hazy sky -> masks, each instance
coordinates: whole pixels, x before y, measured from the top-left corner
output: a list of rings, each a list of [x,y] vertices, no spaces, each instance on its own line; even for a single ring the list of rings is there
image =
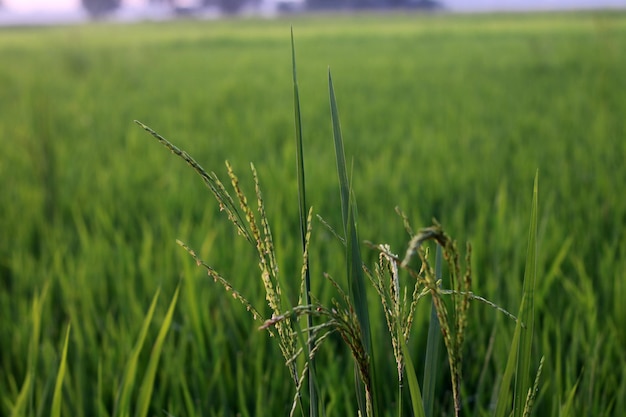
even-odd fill
[[[7,9],[14,11],[21,12],[44,11],[53,11],[57,12],[75,10],[79,8],[82,0],[2,0]],[[124,0],[124,4],[142,4],[144,0]]]
[[[441,0],[444,4],[453,9],[504,9],[535,8],[592,7],[626,7],[626,0]],[[81,0],[2,0],[7,9],[18,12],[27,12],[42,11],[55,12],[72,11],[77,10],[80,6]],[[123,0],[124,4],[129,5],[145,4],[147,0]]]
[[[24,12],[37,11],[61,11],[74,10],[78,8],[80,4],[80,0],[4,0],[3,2],[7,9],[14,11]]]

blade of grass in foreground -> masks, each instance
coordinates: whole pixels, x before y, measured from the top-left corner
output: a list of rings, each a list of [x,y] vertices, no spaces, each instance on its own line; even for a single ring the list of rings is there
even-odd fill
[[[307,213],[304,162],[303,157],[303,144],[300,107],[299,90],[297,80],[296,61],[293,28],[291,29],[292,65],[293,75],[294,107],[297,171],[300,231],[303,254],[306,249],[307,221]],[[311,352],[313,349],[314,343],[311,330],[308,331],[307,358],[309,365],[309,385],[310,417],[318,417],[316,382],[316,375],[313,358],[311,358]],[[308,257],[306,256],[304,292],[304,304],[307,305],[311,304],[310,295],[311,287]],[[311,315],[307,315],[307,329],[313,329],[313,320]]]
[[[361,329],[363,344],[369,359],[370,385],[367,389],[371,391],[373,414],[379,416],[376,390],[377,386],[375,376],[374,363],[372,351],[371,334],[368,307],[365,286],[365,278],[363,270],[358,238],[355,214],[352,198],[352,191],[348,180],[343,143],[337,106],[330,69],[328,75],[331,116],[336,157],[337,169],[339,180],[343,225],[344,234],[347,245],[347,272],[350,294]],[[366,405],[360,396],[359,407],[363,416],[368,415]]]
[[[414,417],[426,417],[422,396],[417,379],[416,374],[409,351],[406,345],[404,338],[400,337],[399,339],[401,346],[405,364],[405,373],[408,381],[411,403]]]
[[[50,413],[50,417],[60,417],[61,413],[62,387],[66,369],[68,345],[69,338],[70,332],[70,326],[68,325],[65,338],[64,345],[59,368],[57,375],[55,386],[53,394],[53,398],[52,405]]]
[[[504,374],[503,375],[498,392],[496,408],[494,415],[494,417],[503,417],[511,415],[510,408],[510,392],[509,390],[513,374],[515,370],[516,361],[519,343],[519,337],[521,330],[521,320],[518,318],[512,341],[508,358]],[[521,306],[522,308],[525,301],[523,296]]]
[[[436,377],[437,377],[441,340],[441,330],[434,303],[431,306],[430,322],[428,333],[427,343],[423,384],[424,388],[423,395],[424,411],[426,416],[430,417],[433,416],[433,408],[435,395]],[[442,274],[442,248],[438,244],[436,250],[435,274],[437,281],[441,280]]]
[[[11,412],[11,417],[18,417],[26,415],[25,410],[28,396],[30,392],[32,383],[32,377],[33,375],[31,371],[28,371],[25,378],[17,398]]]
[[[178,286],[175,292],[165,317],[158,334],[152,350],[145,375],[140,387],[135,416],[139,417],[143,417],[147,416],[153,389],[156,372],[162,349],[163,344],[172,322],[174,310],[177,302],[180,287]]]
[[[499,390],[494,417],[504,417],[510,415],[510,386],[513,375],[515,372],[515,388],[513,394],[513,417],[522,416],[525,401],[530,384],[530,362],[533,321],[533,307],[534,285],[536,274],[536,254],[537,244],[536,240],[537,224],[537,216],[538,172],[535,177],[531,210],[527,257],[525,269],[522,300],[520,306],[517,322],[505,370]]]
[[[134,387],[134,383],[137,371],[137,365],[140,353],[145,341],[149,325],[151,323],[160,291],[160,289],[157,289],[149,309],[143,322],[138,339],[133,349],[129,360],[126,366],[125,376],[119,391],[118,397],[118,401],[114,409],[113,416],[130,416],[130,396]]]
[[[32,402],[32,386],[35,375],[36,366],[38,361],[38,356],[40,343],[41,329],[41,322],[43,305],[49,284],[46,284],[40,295],[35,294],[32,304],[32,336],[29,344],[28,365],[26,376],[11,412],[11,417],[17,417],[27,415],[26,409],[29,398]]]
[[[523,290],[523,296],[525,301],[518,315],[519,319],[523,322],[525,327],[520,335],[520,341],[514,394],[514,417],[522,417],[524,412],[524,407],[528,391],[531,387],[532,381],[530,373],[531,371],[531,355],[534,324],[534,288],[536,276],[536,266],[537,244],[536,238],[537,230],[538,180],[538,171],[535,177],[533,192],[533,197],[531,207],[530,227],[528,241],[528,245],[524,277]]]

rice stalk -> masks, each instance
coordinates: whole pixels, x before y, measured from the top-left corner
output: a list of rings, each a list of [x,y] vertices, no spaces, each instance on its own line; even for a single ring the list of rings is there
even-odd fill
[[[319,317],[327,320],[322,324],[307,330],[322,330],[326,333],[331,332],[337,332],[347,346],[355,361],[355,370],[360,381],[367,387],[372,387],[372,383],[368,356],[364,346],[358,317],[349,297],[340,287],[338,283],[329,275],[324,275],[338,291],[343,301],[342,305],[334,299],[330,307],[317,302],[310,305],[301,305],[293,307],[285,313],[266,320],[259,329],[263,330],[271,328],[288,319],[302,316]],[[366,399],[367,415],[372,415],[371,392],[366,389],[365,394]],[[314,352],[318,349],[325,337],[314,333],[315,347]],[[299,350],[296,354],[301,354],[303,350]]]
[[[335,332],[341,337],[354,359],[359,415],[369,417],[383,415],[378,391],[382,388],[376,378],[374,355],[365,281],[366,274],[379,295],[390,335],[398,378],[398,415],[403,416],[402,395],[405,379],[408,383],[413,415],[433,415],[434,381],[437,370],[440,331],[445,345],[450,372],[455,416],[461,415],[460,383],[467,316],[471,299],[484,302],[515,319],[510,313],[472,292],[471,245],[466,246],[463,269],[457,245],[436,222],[414,235],[406,216],[400,212],[405,228],[411,237],[405,255],[401,258],[386,244],[372,245],[378,252],[378,261],[372,272],[363,265],[358,234],[356,203],[348,176],[336,99],[330,70],[328,76],[331,120],[337,168],[343,231],[338,237],[345,247],[347,291],[329,274],[324,274],[341,298],[324,305],[310,294],[309,251],[312,210],[306,210],[306,201],[300,106],[292,30],[292,59],[296,137],[299,216],[302,247],[302,263],[299,301],[293,308],[283,298],[273,240],[256,169],[250,163],[256,199],[256,211],[252,208],[231,165],[226,161],[232,196],[215,173],[207,173],[193,158],[142,123],[136,122],[194,169],[209,188],[239,233],[255,248],[267,304],[272,317],[266,318],[220,274],[198,257],[192,248],[179,242],[201,266],[253,315],[253,319],[264,321],[259,329],[277,333],[281,351],[296,387],[290,415],[294,414],[299,404],[304,413],[300,393],[308,374],[310,415],[318,416],[320,403],[313,359],[328,335]],[[532,290],[536,254],[530,254],[532,245],[536,245],[532,225],[536,228],[536,199],[534,199],[523,299],[513,341],[513,349],[521,348],[523,353],[508,362],[503,381],[511,382],[514,361],[518,369],[514,400],[514,417],[521,417],[515,401],[521,400],[520,391],[525,388],[525,412],[531,410],[542,367],[538,371],[533,392],[528,385],[528,378],[519,376],[519,368],[528,369],[529,352],[532,334]],[[431,296],[432,308],[424,379],[427,389],[422,396],[410,355],[407,347],[417,304],[426,294]],[[431,264],[429,248],[423,244],[430,241],[437,245],[435,267]],[[442,261],[447,263],[447,288],[443,288]],[[300,328],[300,317],[306,317],[306,327]],[[297,359],[303,355],[305,360],[299,369]],[[408,284],[401,280],[401,274],[408,274]],[[504,410],[499,401],[496,416]],[[314,318],[320,319],[321,324],[314,325]],[[450,297],[447,304],[443,297]]]
[[[467,324],[467,313],[472,295],[471,290],[471,248],[467,244],[466,264],[464,273],[462,273],[456,243],[446,234],[438,223],[434,222],[433,226],[421,229],[418,233],[411,238],[404,259],[401,260],[396,256],[386,252],[386,256],[400,268],[406,270],[415,280],[415,285],[423,287],[423,291],[430,293],[436,318],[446,347],[451,377],[455,415],[459,417],[461,410],[460,385],[461,378],[462,350],[464,339],[464,331]],[[431,240],[435,241],[442,252],[442,256],[448,265],[451,290],[443,290],[440,285],[440,272],[434,270],[429,260],[428,250],[423,247],[424,243]],[[411,262],[416,255],[420,258],[420,269],[412,269]],[[449,295],[452,299],[452,307],[448,309],[442,295]],[[410,226],[404,216],[405,229],[411,230]],[[377,248],[384,254],[386,248],[380,244]],[[433,395],[431,386],[429,384],[428,399]],[[431,402],[427,402],[429,412],[433,413],[430,408]],[[433,366],[433,359],[429,356],[428,361]],[[435,344],[435,339],[430,339],[428,343]],[[403,337],[403,342],[407,344],[407,338]],[[419,297],[413,297],[415,303]],[[432,369],[424,368],[430,373]],[[390,331],[393,339],[394,331]],[[399,344],[397,339],[394,344]],[[416,288],[415,294],[419,293]]]
[[[243,295],[233,288],[229,281],[220,275],[215,269],[199,258],[195,251],[182,241],[177,240],[178,244],[189,253],[196,262],[197,266],[202,266],[207,270],[207,274],[216,282],[222,285],[225,291],[231,294],[232,297],[237,300],[251,313],[254,320],[262,320],[263,316],[257,310]]]
[[[283,299],[279,276],[279,271],[270,224],[268,220],[258,174],[254,165],[250,164],[253,179],[256,204],[256,212],[251,206],[230,163],[226,160],[226,168],[232,190],[232,195],[214,172],[208,173],[190,156],[150,128],[140,122],[136,122],[168,149],[191,166],[209,188],[216,199],[221,210],[226,211],[227,217],[233,224],[238,232],[256,251],[261,280],[265,291],[265,297],[273,318],[279,316],[290,304]],[[298,335],[294,329],[298,324],[292,322],[290,317],[285,317],[275,324],[275,332],[270,331],[271,335],[277,334],[280,349],[298,392],[301,386],[298,382],[302,373],[310,372],[313,368],[309,365],[300,373],[296,362],[290,361],[297,350]],[[198,266],[204,267],[211,278],[218,283],[250,312],[255,320],[267,320],[257,307],[253,306],[231,283],[207,263],[201,259],[191,247],[181,241],[177,241],[193,258]],[[301,288],[301,297],[307,297],[306,281],[308,276],[308,241],[310,237],[311,211],[304,222],[302,281]],[[312,357],[310,348],[308,357]],[[307,339],[312,340],[311,334]]]
[[[539,382],[542,372],[545,357],[542,357],[540,361],[539,365],[532,388],[529,388],[524,407],[523,417],[530,417],[534,404],[536,396],[538,392]]]
[[[411,292],[411,299],[407,297],[409,287],[401,285],[397,260],[397,255],[393,254],[389,245],[385,244],[373,245],[379,252],[379,262],[375,266],[374,273],[366,269],[371,282],[379,295],[387,324],[391,337],[392,346],[396,364],[399,388],[402,388],[404,371],[401,339],[407,344],[415,310],[418,301],[426,292],[420,293],[419,281],[415,280]]]
[[[249,230],[247,229],[246,224],[234,201],[214,172],[209,173],[202,168],[187,152],[181,150],[172,143],[152,129],[139,121],[135,120],[136,125],[137,124],[149,133],[155,138],[164,146],[187,163],[201,177],[205,184],[213,194],[218,202],[220,210],[226,211],[228,218],[235,226],[239,234],[245,238],[250,244],[254,245],[254,241]]]

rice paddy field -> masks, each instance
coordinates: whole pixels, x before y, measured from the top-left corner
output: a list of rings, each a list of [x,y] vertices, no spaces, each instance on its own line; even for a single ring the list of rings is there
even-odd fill
[[[473,291],[516,314],[521,299],[533,180],[539,170],[539,197],[533,369],[545,358],[533,415],[540,416],[620,416],[626,405],[626,16],[623,12],[470,15],[371,14],[297,17],[271,20],[180,21],[130,25],[96,24],[69,27],[1,28],[0,37],[0,416],[288,416],[295,388],[275,340],[175,242],[180,238],[232,283],[263,314],[269,314],[254,250],[238,235],[198,176],[132,121],[140,120],[188,152],[206,169],[227,180],[225,159],[231,163],[244,189],[254,194],[250,161],[258,171],[286,297],[296,304],[301,263],[295,153],[290,24],[294,29],[301,104],[308,205],[331,226],[340,229],[341,215],[328,97],[328,67],[332,72],[357,210],[360,238],[377,243],[388,242],[395,253],[404,254],[409,238],[394,207],[401,208],[415,229],[429,225],[434,217],[461,246],[472,243]],[[463,355],[462,410],[463,416],[491,416],[498,385],[506,364],[515,322],[486,304],[471,303]],[[327,416],[357,415],[352,360],[340,338],[331,336],[316,356],[320,393]],[[326,272],[344,283],[344,248],[318,219],[314,219],[309,258],[313,293],[321,301],[339,297],[322,275]],[[409,347],[419,376],[422,370],[431,303],[424,301],[416,309]],[[378,337],[379,350],[389,349],[389,365],[378,367],[379,378],[390,383],[383,393],[384,415],[396,415],[392,348],[387,338]],[[454,415],[446,363],[442,354],[434,416]],[[383,309],[373,315],[372,332],[385,334]],[[379,255],[363,243],[364,263],[371,266]],[[379,305],[372,289],[371,306]]]

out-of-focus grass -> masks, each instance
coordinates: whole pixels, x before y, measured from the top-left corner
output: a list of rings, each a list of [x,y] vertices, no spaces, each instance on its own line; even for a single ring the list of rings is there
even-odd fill
[[[175,164],[131,122],[136,118],[163,132],[175,132],[175,140],[209,170],[221,171],[226,158],[238,169],[254,161],[261,179],[283,277],[299,277],[297,190],[294,150],[289,24],[293,23],[298,44],[298,76],[309,204],[336,228],[340,226],[326,84],[327,65],[331,66],[341,113],[347,165],[353,166],[354,190],[358,200],[360,238],[400,246],[404,240],[402,224],[392,210],[398,204],[418,227],[436,216],[459,241],[472,241],[475,291],[514,312],[520,302],[528,226],[528,189],[537,167],[541,173],[533,358],[547,356],[535,409],[539,415],[615,415],[625,406],[626,246],[622,231],[626,218],[625,182],[626,91],[626,16],[622,13],[455,16],[379,15],[297,17],[290,21],[179,22],[130,26],[97,25],[60,28],[0,29],[0,337],[0,406],[3,414],[36,415],[50,409],[68,322],[71,326],[66,360],[62,414],[110,415],[143,320],[157,289],[161,291],[145,346],[153,346],[178,283],[181,292],[157,370],[150,412],[178,415],[274,415],[287,413],[293,392],[278,351],[245,315],[193,266],[174,242],[177,237],[190,243],[252,298],[263,299],[262,290],[247,279],[256,269],[248,248],[236,239],[198,180],[180,164]],[[488,409],[495,375],[502,375],[514,326],[492,310],[476,304],[470,311],[464,374],[465,409]],[[318,361],[334,364],[318,377],[330,413],[352,415],[349,358],[329,348],[318,353]],[[342,249],[322,226],[313,233],[311,275],[343,275]],[[424,353],[429,310],[418,309],[410,351]],[[145,375],[151,353],[143,349],[137,367]],[[434,409],[450,412],[451,404],[442,393]],[[330,292],[315,278],[313,291],[323,297]],[[377,369],[378,379],[395,378],[394,370]],[[496,329],[492,355],[487,355],[492,329]],[[374,329],[385,325],[382,316],[371,322]],[[26,383],[32,387],[29,396],[19,396]],[[423,357],[413,358],[418,376]],[[473,385],[484,375],[482,390]],[[366,262],[376,254],[363,250]]]

